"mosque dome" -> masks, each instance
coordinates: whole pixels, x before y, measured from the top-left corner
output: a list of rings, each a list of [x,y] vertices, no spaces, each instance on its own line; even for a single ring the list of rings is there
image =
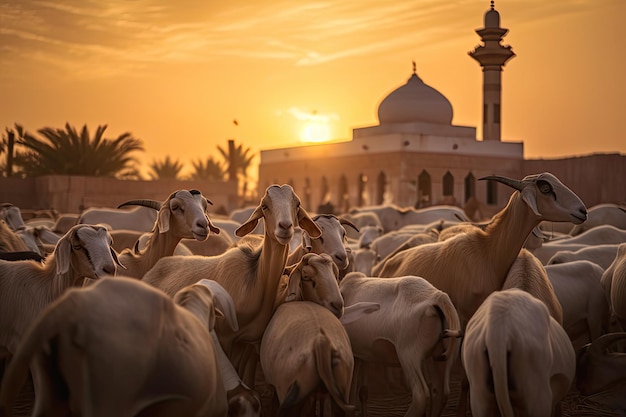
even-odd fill
[[[484,22],[485,28],[499,28],[500,26],[500,17],[499,12],[495,10],[494,6],[494,2],[492,0],[490,9],[486,12],[484,18]]]
[[[435,89],[427,85],[414,72],[408,80],[406,84],[392,91],[387,97],[383,99],[378,108],[378,118],[380,124],[389,124],[419,122],[450,125],[452,121],[453,111],[452,107],[448,99]]]

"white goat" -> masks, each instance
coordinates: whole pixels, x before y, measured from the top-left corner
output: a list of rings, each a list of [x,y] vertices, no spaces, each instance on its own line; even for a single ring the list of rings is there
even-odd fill
[[[137,230],[143,232],[150,232],[153,228],[154,224],[157,219],[157,211],[152,208],[139,206],[129,209],[112,208],[106,207],[90,207],[81,212],[76,221],[77,224],[102,224],[107,225],[112,229],[126,229]]]
[[[177,298],[188,310],[174,303],[166,294],[132,277],[99,280],[88,287],[70,290],[46,308],[25,336],[8,368],[0,396],[0,407],[6,410],[10,407],[32,364],[35,377],[36,398],[34,415],[52,415],[60,410],[65,414],[97,416],[134,416],[139,415],[169,417],[189,416],[204,417],[225,417],[227,413],[226,393],[209,331],[215,320],[213,294],[203,285],[204,293],[197,290],[189,291]]]
[[[340,271],[347,269],[349,265],[349,259],[346,247],[347,243],[345,226],[349,226],[358,232],[359,230],[356,226],[349,221],[331,214],[321,214],[311,217],[321,231],[321,236],[312,239],[306,231],[302,231],[302,242],[297,248],[290,253],[287,261],[287,265],[292,265],[297,263],[305,253],[314,253],[318,254],[325,253],[329,254]]]
[[[551,316],[561,325],[563,325],[563,310],[552,284],[544,267],[536,257],[526,249],[521,249],[520,253],[512,265],[502,286],[502,290],[513,288],[517,288],[526,292],[543,302],[546,306]]]
[[[445,406],[449,392],[449,379],[452,365],[457,356],[459,343],[457,339],[461,334],[460,322],[456,311],[448,295],[437,289],[422,277],[410,276],[391,278],[368,277],[361,273],[355,272],[346,275],[339,285],[346,306],[362,302],[375,302],[380,304],[380,310],[369,315],[367,319],[344,323],[355,357],[363,362],[380,364],[390,367],[401,367],[412,396],[412,401],[404,416],[423,416],[429,404],[433,409],[433,415],[439,415]],[[440,365],[438,371],[424,375],[425,362],[436,359]],[[452,338],[443,343],[450,335]],[[365,407],[362,403],[362,413]]]
[[[574,350],[565,331],[550,315],[544,303],[524,291],[517,289],[492,292],[477,310],[467,325],[462,348],[462,360],[470,384],[470,403],[472,414],[480,417],[493,416],[511,417],[515,415],[536,416],[552,416],[555,409],[560,409],[560,401],[568,392],[575,376],[576,360]]]
[[[622,330],[626,330],[626,242],[619,245],[614,260],[604,272],[601,278],[602,285],[605,291],[606,299],[608,300],[613,318],[618,322]]]
[[[547,261],[546,265],[553,265],[567,263],[582,260],[586,260],[595,263],[604,269],[608,268],[615,258],[619,244],[600,244],[598,245],[593,245],[581,248],[573,251],[567,250],[558,251]]]
[[[69,230],[58,242],[54,251],[43,264],[35,261],[0,261],[0,294],[6,299],[0,300],[0,335],[0,348],[13,354],[22,335],[47,304],[60,296],[64,291],[73,286],[81,286],[84,278],[97,279],[105,275],[115,275],[119,263],[115,253],[111,247],[111,238],[105,227],[91,225],[76,225]]]
[[[353,214],[367,212],[376,214],[385,233],[402,228],[409,225],[422,225],[441,220],[448,220],[457,221],[461,219],[464,221],[469,221],[464,211],[460,207],[445,205],[438,205],[426,208],[416,209],[409,207],[400,208],[394,205],[380,205],[376,206],[369,206],[355,209],[350,212]]]
[[[261,400],[259,395],[245,384],[241,379],[223,350],[214,329],[215,316],[224,317],[226,322],[233,331],[238,331],[235,307],[231,296],[220,284],[212,280],[202,279],[197,283],[186,287],[176,293],[173,298],[174,302],[195,314],[203,323],[209,323],[208,328],[214,345],[217,362],[224,384],[228,405],[228,417],[261,417]],[[209,304],[206,300],[206,291],[213,296],[215,308],[205,308]]]
[[[133,200],[123,203],[119,207],[130,205],[138,205],[156,210],[158,214],[145,248],[138,250],[128,248],[123,250],[119,255],[120,263],[125,266],[124,275],[141,279],[148,270],[154,266],[158,260],[164,257],[173,255],[178,245],[183,238],[193,238],[199,241],[206,240],[211,232],[216,233],[221,232],[209,220],[207,209],[208,205],[212,203],[197,190],[180,190],[172,193],[163,203],[152,200]]]
[[[574,237],[563,237],[558,239],[545,242],[532,250],[533,254],[539,258],[544,265],[548,264],[556,257],[558,259],[563,252],[567,251],[568,255],[562,258],[571,259],[575,259],[580,253],[574,255],[570,253],[598,246],[614,244],[618,244],[626,241],[626,231],[611,225],[601,225],[590,229]]]
[[[589,216],[588,221],[581,225],[574,226],[570,232],[570,236],[576,236],[596,226],[609,224],[622,229],[626,229],[626,206],[610,203],[604,203],[592,206],[589,210]]]
[[[604,291],[600,281],[604,270],[593,262],[582,260],[552,265],[546,265],[545,269],[552,284],[555,293],[562,307],[563,315],[563,326],[576,350],[599,337],[609,329],[609,304],[605,297]]]
[[[447,293],[458,310],[463,329],[474,312],[491,292],[500,289],[511,266],[517,257],[530,232],[543,220],[582,222],[586,220],[586,208],[578,196],[549,172],[527,176],[521,181],[498,176],[492,176],[481,178],[501,182],[515,189],[506,207],[497,214],[486,226],[484,231],[477,227],[447,240],[417,246],[401,252],[387,260],[379,276],[388,277],[408,275],[422,276],[438,288]]]
[[[227,355],[233,360],[231,349],[234,342],[249,343],[258,343],[274,311],[274,302],[281,277],[285,269],[288,253],[289,244],[294,232],[294,228],[297,224],[313,238],[320,236],[321,231],[300,203],[300,199],[289,185],[274,185],[269,187],[249,219],[237,231],[237,236],[244,236],[253,231],[261,219],[265,221],[264,235],[257,239],[246,238],[239,241],[237,246],[228,250],[220,255],[210,257],[200,256],[173,256],[160,259],[152,269],[142,279],[171,295],[201,278],[215,279],[230,293],[235,303],[240,331],[235,332],[217,324],[217,333]],[[243,380],[249,385],[253,385],[254,371],[250,377]],[[236,368],[240,369],[239,360],[235,360]]]
[[[277,298],[281,302],[267,327],[262,339],[260,349],[262,370],[265,378],[275,388],[280,406],[278,414],[300,416],[305,403],[323,384],[333,401],[331,405],[351,414],[354,407],[348,404],[354,363],[349,339],[343,327],[337,318],[345,315],[348,319],[358,319],[360,315],[377,309],[379,304],[369,303],[344,309],[343,299],[337,283],[338,269],[328,254],[315,254],[305,254],[298,264],[290,268],[288,282],[280,291]]]
[[[111,238],[106,228],[100,226],[78,225],[71,228],[58,242],[52,254],[48,255],[44,263],[32,260],[18,261],[0,261],[0,342],[0,357],[7,359],[14,354],[23,335],[46,306],[60,296],[70,287],[81,286],[85,278],[97,279],[106,275],[115,275],[119,263],[115,253],[111,246]]]

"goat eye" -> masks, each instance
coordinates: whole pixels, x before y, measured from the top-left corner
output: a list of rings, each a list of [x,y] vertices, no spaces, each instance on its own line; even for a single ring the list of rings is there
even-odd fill
[[[81,249],[83,247],[80,245],[72,245],[73,250],[77,250],[76,251]]]
[[[552,192],[552,187],[548,182],[544,181],[539,181],[538,183],[538,187],[541,193],[546,194]]]
[[[556,195],[553,190],[552,186],[549,182],[545,181],[538,181],[537,185],[541,193],[544,194],[548,195],[549,193],[556,201]]]

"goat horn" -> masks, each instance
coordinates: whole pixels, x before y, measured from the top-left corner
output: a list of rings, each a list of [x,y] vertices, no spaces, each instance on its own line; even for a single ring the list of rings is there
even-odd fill
[[[615,332],[613,333],[607,333],[599,337],[594,341],[591,344],[589,348],[589,353],[594,356],[599,355],[597,356],[603,355],[605,349],[611,344],[621,339],[626,339],[626,332]]]
[[[0,207],[11,207],[14,205],[11,203],[0,203]]]
[[[160,210],[162,203],[158,201],[154,200],[144,199],[141,199],[137,200],[130,200],[123,203],[118,206],[117,208],[121,208],[125,206],[132,205],[137,205],[151,208],[156,210]]]
[[[353,228],[356,232],[360,232],[359,228],[347,219],[339,217],[338,219],[340,223],[340,224],[349,226]]]
[[[523,185],[522,181],[505,177],[501,176],[491,175],[493,176],[488,176],[480,178],[478,179],[481,180],[493,180],[502,183],[519,191],[521,191],[523,187]]]

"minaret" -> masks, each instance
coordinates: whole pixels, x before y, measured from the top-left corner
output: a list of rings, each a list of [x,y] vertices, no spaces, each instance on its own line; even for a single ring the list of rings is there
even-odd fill
[[[480,63],[483,70],[483,130],[482,139],[486,141],[490,140],[501,141],[501,74],[505,63],[515,55],[510,46],[500,44],[508,29],[500,27],[500,16],[494,7],[494,1],[492,0],[490,9],[484,15],[484,28],[475,30],[485,45],[477,46],[469,55]]]

